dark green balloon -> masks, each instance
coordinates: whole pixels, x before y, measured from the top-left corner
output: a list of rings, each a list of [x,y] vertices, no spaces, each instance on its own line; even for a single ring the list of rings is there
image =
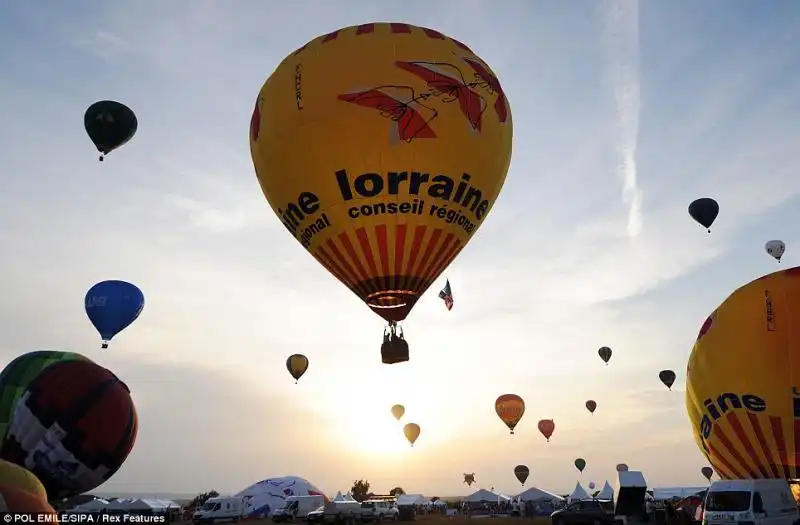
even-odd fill
[[[138,122],[135,114],[130,108],[116,101],[99,101],[89,106],[84,116],[84,125],[87,133],[101,155],[99,160],[102,161],[104,156],[128,142],[136,133],[138,126]]]

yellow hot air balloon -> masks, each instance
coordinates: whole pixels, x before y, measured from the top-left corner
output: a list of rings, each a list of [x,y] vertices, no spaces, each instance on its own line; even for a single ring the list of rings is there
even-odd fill
[[[698,446],[722,479],[757,478],[800,478],[800,388],[800,266],[764,276],[734,291],[708,318],[702,326],[688,362],[686,385],[686,405]]]
[[[421,430],[419,425],[415,423],[409,423],[404,426],[403,432],[406,438],[413,447],[420,434]]]
[[[300,377],[302,377],[307,370],[309,365],[309,360],[304,354],[293,354],[287,358],[286,365],[287,369],[296,382],[297,383]]]
[[[0,460],[0,485],[15,487],[24,490],[37,496],[47,502],[47,494],[43,485],[35,475],[26,469],[16,464],[4,460]]]
[[[504,423],[508,426],[511,434],[514,434],[514,430],[524,414],[525,410],[525,404],[522,398],[515,394],[505,394],[498,397],[495,403],[496,413]]]
[[[337,30],[312,40],[286,57],[264,84],[258,96],[251,121],[250,138],[251,154],[258,180],[271,207],[288,230],[325,268],[390,324],[385,341],[403,340],[396,330],[396,323],[404,320],[424,292],[459,253],[486,219],[503,185],[511,158],[513,125],[509,105],[501,85],[488,65],[464,44],[437,31],[402,23],[371,23]],[[402,343],[385,345],[382,359],[387,363],[408,361],[408,347]]]
[[[398,404],[391,406],[391,410],[392,414],[395,418],[395,419],[400,420],[403,416],[405,412],[405,409],[403,405]]]

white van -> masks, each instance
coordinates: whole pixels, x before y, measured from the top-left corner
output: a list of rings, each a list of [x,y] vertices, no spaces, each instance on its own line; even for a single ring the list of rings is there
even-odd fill
[[[306,518],[309,512],[313,511],[324,505],[324,496],[318,495],[309,495],[307,496],[291,496],[287,497],[283,506],[272,513],[272,521],[276,523],[287,521],[293,521]]]
[[[194,514],[192,518],[193,523],[211,523],[227,521],[237,522],[244,517],[245,509],[245,504],[243,498],[239,497],[214,497],[208,499]]]
[[[739,525],[794,525],[800,516],[793,496],[786,480],[782,479],[745,479],[741,480],[721,480],[713,482],[709,488],[704,505],[703,525],[731,525],[735,522]]]

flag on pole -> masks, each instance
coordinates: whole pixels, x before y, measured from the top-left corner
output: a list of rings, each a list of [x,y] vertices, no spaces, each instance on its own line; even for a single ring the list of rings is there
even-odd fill
[[[439,292],[439,296],[444,302],[447,309],[451,310],[454,304],[454,302],[451,288],[448,280],[446,280],[446,283],[443,289]]]

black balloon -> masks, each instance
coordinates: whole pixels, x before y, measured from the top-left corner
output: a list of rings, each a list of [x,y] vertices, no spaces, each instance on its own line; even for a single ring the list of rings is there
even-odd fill
[[[133,111],[123,104],[113,101],[100,101],[91,105],[86,111],[84,118],[84,126],[87,133],[101,155],[99,161],[103,160],[104,156],[128,142],[136,133],[138,126],[138,121]]]
[[[675,383],[676,376],[675,372],[671,370],[662,370],[659,374],[659,378],[666,387],[671,390],[671,386]]]
[[[716,200],[709,198],[701,198],[694,201],[689,205],[688,212],[693,219],[710,231],[710,227],[714,222],[718,215],[719,211],[719,206]]]

